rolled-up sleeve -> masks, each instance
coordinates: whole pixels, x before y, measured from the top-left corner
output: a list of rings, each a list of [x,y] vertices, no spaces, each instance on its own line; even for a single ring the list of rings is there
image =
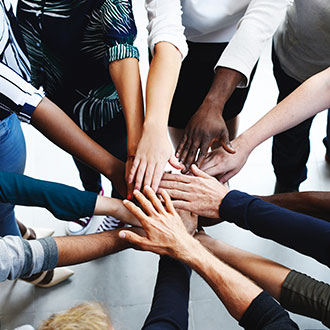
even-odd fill
[[[8,279],[12,280],[21,277],[31,276],[33,274],[46,270],[55,268],[58,260],[58,249],[55,240],[51,237],[39,240],[28,241],[16,236],[7,236],[0,239],[0,282]]]
[[[0,63],[0,103],[2,110],[17,114],[18,118],[22,121],[29,123],[34,110],[42,100],[44,96],[42,89],[36,90],[31,84],[9,67],[2,63]]]
[[[109,0],[104,2],[101,8],[101,14],[105,41],[109,50],[109,62],[131,57],[139,59],[139,51],[133,44],[136,37],[137,31],[132,10],[132,4],[130,0],[125,0],[119,1]]]
[[[188,48],[185,35],[184,34],[184,27],[182,24],[182,9],[180,0],[168,0],[164,1],[154,0],[146,0],[145,4],[147,11],[149,23],[147,27],[148,31],[148,46],[153,56],[154,54],[154,48],[157,43],[164,41],[173,44],[180,52],[182,56],[182,60],[185,58],[188,52]]]
[[[284,17],[289,1],[287,0],[252,0],[249,5],[244,15],[239,22],[236,32],[220,58],[216,66],[226,67],[237,71],[243,74],[245,78],[238,87],[246,87],[249,83],[251,73],[263,50],[266,42],[271,38]]]

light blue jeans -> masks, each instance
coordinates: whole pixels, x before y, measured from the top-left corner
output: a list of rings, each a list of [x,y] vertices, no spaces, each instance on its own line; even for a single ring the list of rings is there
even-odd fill
[[[26,149],[24,136],[21,127],[20,123],[16,115],[12,114],[0,122],[0,171],[13,172],[23,174],[25,166],[26,156]],[[0,203],[0,236],[13,235],[21,235],[15,218],[14,205],[7,203]]]

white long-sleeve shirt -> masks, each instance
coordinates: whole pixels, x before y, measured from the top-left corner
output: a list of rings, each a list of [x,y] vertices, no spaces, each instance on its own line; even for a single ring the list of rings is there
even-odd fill
[[[289,0],[174,0],[146,0],[149,22],[148,26],[149,36],[148,41],[152,54],[155,45],[161,41],[168,41],[178,48],[184,58],[189,50],[185,41],[216,43],[230,42],[216,65],[233,69],[242,73],[246,78],[241,88],[248,84],[250,75],[267,41],[271,38],[284,16]]]

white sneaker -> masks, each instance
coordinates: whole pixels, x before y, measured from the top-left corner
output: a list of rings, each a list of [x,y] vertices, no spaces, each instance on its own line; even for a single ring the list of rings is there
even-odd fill
[[[90,226],[91,225],[93,216],[91,217],[87,217],[83,218],[73,221],[68,222],[66,226],[66,231],[67,235],[83,235],[87,231]]]
[[[92,222],[93,216],[89,217],[87,217],[78,219],[73,221],[68,222],[66,225],[66,231],[67,235],[82,235],[86,233]],[[99,193],[100,197],[104,195],[104,190],[102,189]]]

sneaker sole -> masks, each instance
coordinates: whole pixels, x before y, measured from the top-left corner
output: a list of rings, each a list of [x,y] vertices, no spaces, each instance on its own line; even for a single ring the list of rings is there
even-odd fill
[[[86,232],[90,227],[92,223],[93,216],[92,216],[87,226],[85,227],[81,230],[77,232],[71,232],[68,227],[68,223],[65,229],[67,235],[70,236],[75,236],[84,235]]]

